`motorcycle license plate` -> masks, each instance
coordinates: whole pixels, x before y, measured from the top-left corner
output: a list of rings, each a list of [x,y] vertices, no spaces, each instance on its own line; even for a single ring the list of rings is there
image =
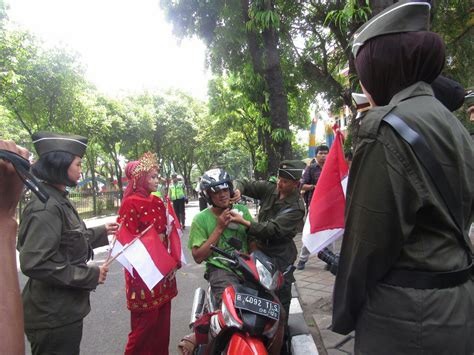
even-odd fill
[[[255,296],[247,294],[240,293],[236,293],[235,298],[235,305],[237,308],[244,309],[253,313],[277,320],[279,320],[280,312],[280,304]]]

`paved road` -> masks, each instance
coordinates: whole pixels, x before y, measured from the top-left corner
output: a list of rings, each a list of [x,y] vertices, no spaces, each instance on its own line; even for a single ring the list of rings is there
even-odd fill
[[[122,267],[116,262],[111,267],[108,275],[106,284],[98,287],[96,291],[91,293],[91,302],[92,312],[84,319],[84,331],[81,346],[81,355],[107,355],[122,354],[127,340],[127,336],[130,329],[129,311],[126,309],[124,285],[124,277]],[[194,291],[198,286],[205,287],[206,283],[203,277],[204,267],[194,263],[186,248],[188,237],[189,226],[194,216],[198,211],[197,202],[191,201],[186,208],[186,227],[183,238],[184,249],[188,264],[178,271],[177,278],[179,294],[172,302],[171,340],[169,349],[171,354],[177,354],[176,346],[183,335],[189,333],[188,326]],[[101,264],[106,256],[106,248],[96,250],[94,263]],[[114,219],[112,216],[108,218],[98,218],[86,221],[89,227]],[[19,272],[21,288],[26,283],[26,277]],[[26,344],[27,354],[31,354],[29,344]]]

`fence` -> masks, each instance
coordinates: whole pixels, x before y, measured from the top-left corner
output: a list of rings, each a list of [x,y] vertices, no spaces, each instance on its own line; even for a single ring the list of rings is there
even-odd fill
[[[80,215],[82,219],[103,215],[113,214],[117,212],[121,203],[119,191],[113,191],[109,192],[101,192],[97,193],[85,192],[73,192],[68,195],[70,200]],[[29,201],[31,197],[31,192],[27,192],[22,196],[17,209],[17,216],[21,216],[21,214],[26,205]]]

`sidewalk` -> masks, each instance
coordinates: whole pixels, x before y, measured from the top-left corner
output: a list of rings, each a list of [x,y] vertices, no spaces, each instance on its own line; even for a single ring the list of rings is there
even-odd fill
[[[294,274],[296,281],[296,286],[306,322],[315,341],[319,354],[323,355],[327,354],[334,355],[353,354],[354,342],[354,334],[352,333],[346,336],[335,333],[329,329],[332,322],[332,298],[335,276],[324,269],[325,263],[319,259],[316,255],[311,255],[304,270],[296,270]],[[300,233],[295,238],[295,243],[299,252],[302,244]]]

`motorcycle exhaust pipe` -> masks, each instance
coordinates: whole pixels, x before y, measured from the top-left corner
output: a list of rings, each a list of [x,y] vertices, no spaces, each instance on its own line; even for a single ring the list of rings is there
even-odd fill
[[[203,313],[203,311],[205,300],[205,291],[201,288],[200,287],[195,290],[193,301],[189,326],[190,329],[192,329],[195,322]]]

